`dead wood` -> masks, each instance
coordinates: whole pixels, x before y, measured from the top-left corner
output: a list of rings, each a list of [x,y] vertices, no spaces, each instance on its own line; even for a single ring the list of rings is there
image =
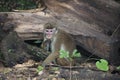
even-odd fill
[[[28,61],[30,59],[32,59],[38,61],[43,60],[48,54],[48,53],[41,49],[27,44],[25,43],[24,42],[18,35],[15,31],[13,31],[14,28],[9,27],[9,24],[8,26],[4,26],[0,27],[1,32],[0,33],[1,33],[0,36],[1,41],[0,42],[0,56],[1,54],[0,59],[2,63],[4,63],[5,66],[7,66],[11,67],[19,63],[22,63]],[[7,27],[7,28],[5,31],[4,28]],[[6,31],[7,29],[7,33]],[[5,36],[2,36],[3,35]]]
[[[111,74],[107,72],[97,71],[92,70],[83,68],[82,69],[72,70],[71,71],[69,70],[63,69],[60,71],[60,75],[59,76],[63,78],[65,78],[65,80],[70,80],[70,75],[71,77],[71,79],[74,80],[89,80],[87,79],[92,80],[119,80],[120,79],[119,75]],[[71,72],[71,76],[70,74]]]

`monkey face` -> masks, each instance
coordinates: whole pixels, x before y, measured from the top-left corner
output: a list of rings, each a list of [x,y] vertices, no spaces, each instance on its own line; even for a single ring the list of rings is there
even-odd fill
[[[45,29],[45,33],[44,31],[46,39],[52,39],[53,35],[54,36],[56,29],[54,28],[52,29]]]

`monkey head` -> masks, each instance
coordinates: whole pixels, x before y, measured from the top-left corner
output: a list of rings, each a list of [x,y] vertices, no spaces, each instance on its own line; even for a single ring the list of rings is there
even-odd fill
[[[44,26],[44,38],[47,39],[52,39],[55,34],[57,31],[57,26],[56,28],[55,24],[51,23],[46,23]]]

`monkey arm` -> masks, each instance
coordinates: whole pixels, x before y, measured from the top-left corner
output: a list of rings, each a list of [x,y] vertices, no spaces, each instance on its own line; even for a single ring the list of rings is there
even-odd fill
[[[49,64],[50,63],[57,58],[58,58],[59,55],[58,52],[53,52],[55,53],[52,53],[43,61],[42,66],[45,67],[45,65]]]

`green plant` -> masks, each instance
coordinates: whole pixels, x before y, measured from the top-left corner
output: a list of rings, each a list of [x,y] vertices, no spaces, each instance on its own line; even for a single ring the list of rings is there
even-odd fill
[[[38,65],[37,70],[38,73],[44,69],[44,67],[40,66],[39,67]]]
[[[75,49],[72,54],[71,56],[70,56],[68,51],[62,50],[60,50],[60,53],[59,58],[64,58],[70,61],[72,61],[74,57],[81,57],[81,54],[76,51],[78,50]],[[72,75],[71,72],[71,62],[70,64],[70,79],[68,80],[72,80],[71,75]]]
[[[59,58],[65,58],[69,60],[71,60],[75,57],[81,57],[81,54],[76,51],[78,50],[75,49],[72,54],[71,56],[70,56],[68,51],[62,50],[60,50],[60,53]]]
[[[33,9],[37,8],[38,5],[37,0],[0,0],[0,12],[13,11],[13,9],[18,10],[22,10]]]
[[[109,70],[108,61],[104,59],[100,59],[100,60],[96,62],[96,67],[100,70],[104,71],[108,71]]]
[[[81,57],[81,54],[77,52],[76,48],[73,52],[72,56],[70,57]]]
[[[68,51],[60,50],[60,53],[59,58],[70,58],[69,53]]]

